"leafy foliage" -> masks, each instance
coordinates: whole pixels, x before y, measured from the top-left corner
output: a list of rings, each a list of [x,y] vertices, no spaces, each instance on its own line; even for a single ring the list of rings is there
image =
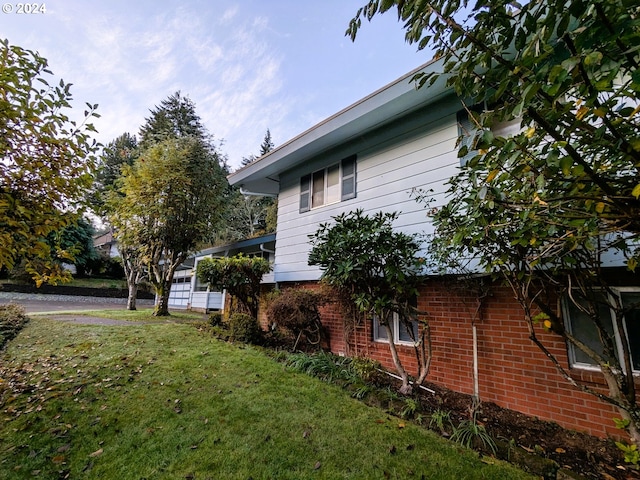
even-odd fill
[[[0,40],[0,221],[3,226],[0,232],[0,267],[11,268],[22,259],[28,272],[38,285],[69,279],[69,274],[63,271],[58,260],[71,259],[71,255],[58,245],[50,246],[45,237],[71,224],[74,219],[68,211],[75,210],[91,184],[97,144],[89,135],[96,130],[87,120],[96,116],[97,105],[88,105],[82,122],[78,124],[69,118],[66,112],[71,108],[70,85],[61,80],[57,85],[48,84],[48,61],[36,53],[11,44],[6,40]]]
[[[263,333],[256,318],[248,314],[242,313],[234,313],[229,317],[228,326],[230,333],[231,340],[254,344],[260,344],[263,338]]]
[[[195,103],[178,91],[161,101],[160,105],[151,110],[151,116],[147,118],[140,130],[140,145],[142,149],[146,149],[165,140],[189,137],[197,138],[209,143],[210,137],[195,110]]]
[[[270,301],[266,310],[266,315],[270,324],[288,331],[297,338],[294,350],[298,343],[298,339],[303,335],[310,344],[319,346],[323,336],[323,328],[320,316],[319,308],[329,300],[325,294],[306,289],[296,288],[288,288],[279,291]]]
[[[310,236],[312,247],[308,261],[310,265],[318,265],[322,270],[322,281],[346,294],[361,312],[377,317],[379,322],[387,331],[391,353],[399,373],[403,379],[403,391],[409,392],[411,388],[407,374],[401,364],[395,348],[393,332],[390,326],[394,313],[411,332],[411,323],[418,319],[418,313],[411,301],[417,296],[423,260],[419,257],[420,245],[417,238],[394,229],[393,222],[399,214],[379,212],[371,216],[364,215],[362,209],[349,213],[336,216],[333,224],[321,224],[316,233]],[[418,362],[421,367],[419,383],[423,382],[428,370],[428,360],[424,354],[425,341],[416,339]],[[423,327],[423,334],[429,330]]]
[[[640,6],[625,1],[579,0],[564,1],[538,0],[515,5],[507,1],[478,2],[469,10],[464,2],[441,0],[426,3],[418,0],[381,2],[372,0],[353,19],[348,32],[354,38],[364,16],[369,19],[396,6],[408,39],[420,48],[432,47],[441,68],[418,79],[423,86],[444,79],[461,99],[472,126],[458,155],[469,158],[464,168],[450,181],[449,202],[435,214],[436,237],[434,250],[445,259],[476,259],[483,268],[505,280],[512,287],[525,312],[531,337],[569,382],[620,408],[624,418],[631,420],[628,429],[636,443],[640,442],[640,412],[637,405],[628,341],[621,341],[620,354],[600,312],[610,312],[615,326],[623,333],[625,309],[610,291],[615,280],[601,268],[612,257],[625,260],[629,270],[635,270],[639,260],[640,222],[640,141],[640,76],[639,72]],[[535,332],[538,318],[548,330],[558,334],[601,367],[609,388],[607,396],[578,382],[545,345]],[[590,319],[603,342],[604,356],[568,332],[557,308],[557,295],[564,296]],[[497,133],[505,122],[519,123],[519,131],[507,137]]]
[[[259,257],[249,257],[239,254],[233,257],[213,258],[207,258],[198,262],[196,273],[200,280],[209,284],[212,289],[219,291],[226,289],[231,295],[239,300],[246,312],[257,319],[259,302],[260,284],[263,276],[270,271],[272,267],[268,261]]]
[[[133,247],[148,268],[150,280],[160,299],[157,309],[157,315],[168,315],[168,295],[174,271],[212,230],[219,220],[222,207],[220,200],[226,184],[218,159],[201,140],[193,137],[168,139],[146,150],[131,167],[124,167],[119,193],[111,196],[111,222],[116,229],[116,237],[124,247]]]
[[[94,186],[91,194],[90,201],[96,213],[102,216],[106,215],[105,206],[107,192],[115,190],[117,181],[121,175],[123,166],[133,164],[139,153],[137,140],[135,136],[128,133],[124,133],[107,144],[103,150],[99,158],[96,170]]]
[[[15,304],[6,304],[4,305],[0,305],[0,350],[9,341],[11,340],[25,327],[29,320],[23,307]]]

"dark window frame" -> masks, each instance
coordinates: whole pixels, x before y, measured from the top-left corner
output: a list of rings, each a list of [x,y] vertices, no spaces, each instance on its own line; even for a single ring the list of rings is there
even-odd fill
[[[300,193],[299,212],[304,213],[316,208],[351,199],[356,198],[357,192],[357,165],[356,154],[343,159],[339,162],[328,166],[301,177],[300,182]],[[338,172],[339,182],[339,193],[336,200],[329,201],[326,197],[328,193],[328,185],[329,171],[337,166],[339,168]],[[319,179],[322,174],[323,185],[322,200],[314,202],[314,181]],[[318,195],[320,190],[315,190]]]

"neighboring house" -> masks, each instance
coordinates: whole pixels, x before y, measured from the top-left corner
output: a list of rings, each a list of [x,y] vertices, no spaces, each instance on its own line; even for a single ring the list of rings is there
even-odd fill
[[[108,258],[120,257],[119,251],[117,247],[117,240],[115,239],[111,230],[107,231],[94,236],[93,240],[94,246],[98,252],[100,254]]]
[[[424,206],[417,203],[412,196],[414,189],[432,190],[437,204],[445,203],[445,182],[456,173],[461,161],[457,155],[457,141],[466,124],[460,100],[440,81],[418,90],[411,81],[414,74],[437,67],[431,62],[386,86],[299,135],[230,176],[230,183],[252,193],[278,194],[278,212],[273,281],[281,287],[296,285],[315,288],[322,272],[307,263],[310,246],[308,236],[316,231],[320,223],[330,222],[333,216],[360,208],[370,215],[380,210],[401,213],[394,226],[408,233],[428,233],[431,229]],[[473,323],[477,328],[478,390],[480,398],[523,413],[554,421],[563,426],[602,436],[619,434],[611,418],[619,415],[612,406],[571,387],[530,340],[522,311],[509,290],[497,286],[488,298],[481,300],[470,290],[453,286],[442,278],[427,279],[418,299],[418,309],[429,313],[433,345],[433,362],[428,380],[467,394],[474,393],[473,358]],[[331,306],[323,309],[323,322],[330,333],[330,347],[334,353],[375,358],[391,370],[393,366],[385,337],[371,319],[348,332],[344,330],[340,309]],[[541,331],[539,335],[572,373],[595,386],[605,386],[601,373],[554,336]],[[411,343],[396,335],[404,365],[415,375],[417,367]],[[623,284],[617,292],[621,296],[640,291],[637,279]],[[575,331],[581,330],[579,317],[567,311],[565,317]],[[637,328],[631,339],[631,344],[640,344],[640,335]],[[626,332],[619,332],[619,341],[624,341]]]
[[[200,281],[195,274],[198,262],[205,258],[234,256],[241,253],[247,256],[260,256],[272,262],[274,253],[275,239],[275,234],[269,234],[218,247],[214,247],[203,250],[188,258],[174,274],[169,300],[169,307],[173,309],[187,309],[205,312],[223,310],[225,303],[225,293],[210,290],[207,284]],[[263,284],[273,284],[273,273],[263,276]]]

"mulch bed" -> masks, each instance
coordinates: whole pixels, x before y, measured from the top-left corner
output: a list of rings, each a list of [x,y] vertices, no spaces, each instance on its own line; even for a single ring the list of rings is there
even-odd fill
[[[492,403],[481,403],[476,417],[485,427],[488,433],[495,439],[523,449],[544,458],[552,459],[562,468],[578,473],[586,478],[627,480],[640,478],[640,472],[625,465],[622,452],[615,446],[613,440],[600,438],[586,434],[565,429],[555,423],[542,420],[500,407]],[[436,385],[424,385],[436,391],[435,395],[421,390],[420,397],[423,408],[427,411],[441,410],[450,412],[451,420],[458,422],[470,418],[471,413],[472,397],[452,391]]]

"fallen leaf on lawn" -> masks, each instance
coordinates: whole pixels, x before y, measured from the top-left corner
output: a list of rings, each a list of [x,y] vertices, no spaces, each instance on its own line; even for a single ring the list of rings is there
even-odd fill
[[[65,460],[65,456],[63,455],[57,455],[52,458],[52,462],[56,464],[59,464],[64,462]]]
[[[70,444],[65,444],[57,449],[58,454],[59,453],[63,453],[69,450],[71,446]]]
[[[314,466],[314,470],[317,470],[321,468],[321,463],[319,460]]]
[[[401,422],[398,424],[398,428],[402,429],[405,428],[406,424],[404,422]]]
[[[567,453],[565,452],[567,451],[562,448],[559,447],[555,449],[555,452],[558,453]]]
[[[90,454],[89,457],[96,457],[102,454],[103,453],[103,449],[101,448],[96,451]]]

